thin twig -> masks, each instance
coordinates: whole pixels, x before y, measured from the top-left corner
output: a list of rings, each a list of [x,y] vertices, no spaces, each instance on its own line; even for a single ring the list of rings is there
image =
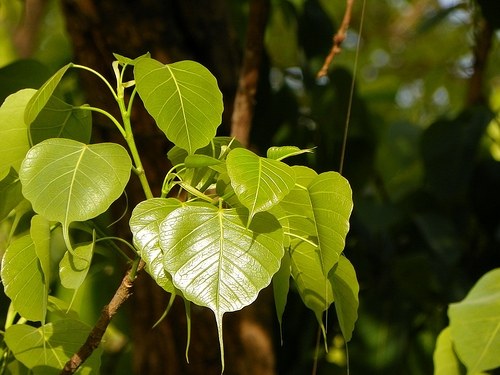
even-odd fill
[[[86,341],[78,351],[68,361],[59,375],[65,375],[74,374],[78,369],[100,344],[103,336],[111,320],[118,310],[121,305],[133,294],[131,289],[135,280],[135,276],[145,265],[144,261],[140,260],[137,266],[134,265],[130,270],[128,270],[121,283],[108,305],[105,305],[97,322],[89,334]]]
[[[317,74],[318,78],[328,75],[328,70],[334,57],[341,52],[341,45],[346,37],[351,18],[354,0],[346,0],[346,8],[342,22],[340,27],[336,34],[333,37],[333,44],[329,54],[325,59],[323,66]]]
[[[254,107],[254,100],[257,89],[264,40],[265,30],[269,13],[270,4],[270,0],[252,0],[250,3],[249,18],[244,57],[240,74],[237,92],[234,103],[234,108],[231,121],[231,136],[235,137],[242,145],[248,146]]]

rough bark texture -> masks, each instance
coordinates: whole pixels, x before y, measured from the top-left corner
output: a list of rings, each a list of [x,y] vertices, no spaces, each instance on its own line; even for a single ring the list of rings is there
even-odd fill
[[[227,3],[223,0],[184,0],[180,1],[168,0],[62,0],[67,25],[67,29],[74,46],[74,62],[89,66],[102,73],[113,83],[111,67],[112,51],[128,57],[135,57],[149,51],[153,57],[165,63],[186,59],[193,59],[207,66],[217,78],[225,99],[225,108],[223,132],[228,133],[231,110],[238,79],[239,55],[235,36],[230,24]],[[220,361],[217,337],[213,314],[209,310],[193,307],[192,314],[192,333],[189,357],[191,364],[185,365],[186,321],[182,301],[177,301],[166,320],[154,328],[150,328],[161,315],[167,304],[168,296],[143,271],[134,284],[134,295],[128,303],[132,303],[132,329],[134,344],[134,374],[220,374]],[[272,330],[273,306],[266,302],[225,317],[226,374],[274,374],[275,362],[270,334]],[[134,130],[139,150],[143,156],[143,162],[154,193],[158,195],[164,174],[168,167],[165,155],[169,146],[163,136],[142,108],[133,113]],[[103,84],[89,74],[82,74],[81,78],[90,104],[100,106],[112,112],[116,105],[109,96]],[[120,142],[119,133],[106,124],[105,118],[96,118],[98,129],[97,139]],[[144,199],[140,187],[137,183],[128,193],[131,206]],[[128,233],[127,222],[122,220],[124,224],[123,233]]]

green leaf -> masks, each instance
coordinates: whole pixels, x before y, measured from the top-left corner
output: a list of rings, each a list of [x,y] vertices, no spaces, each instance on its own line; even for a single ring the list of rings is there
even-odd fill
[[[282,339],[282,319],[286,305],[290,282],[291,272],[291,262],[289,253],[286,250],[282,259],[280,268],[274,276],[272,280],[276,313],[278,320],[280,328],[280,336]],[[281,339],[281,340],[283,344],[283,340]]]
[[[221,161],[213,157],[206,155],[195,154],[191,155],[187,155],[184,161],[186,167],[189,168],[199,168],[211,166],[216,165],[221,163]]]
[[[434,366],[434,375],[461,375],[460,367],[458,359],[454,351],[452,342],[451,337],[450,327],[446,327],[446,328],[442,330],[437,339],[436,345],[433,356]]]
[[[90,141],[92,126],[92,116],[91,112],[68,104],[54,96],[51,96],[47,103],[30,126],[30,131],[32,144],[36,144],[46,139],[53,138],[66,138],[75,140],[80,142],[87,143]]]
[[[327,310],[334,300],[331,282],[323,273],[322,264],[320,256],[316,246],[310,242],[299,240],[293,240],[290,251],[291,263],[291,274],[296,284],[300,296],[305,305],[314,312],[319,323],[322,324],[322,313]]]
[[[45,283],[47,287],[51,279],[51,265],[50,242],[51,235],[50,234],[50,222],[41,215],[36,215],[31,218],[30,234],[35,248],[35,252],[38,258],[44,277]]]
[[[288,194],[295,184],[295,173],[291,167],[279,161],[263,158],[244,148],[238,148],[231,151],[227,158],[227,169],[233,188],[241,203],[245,205],[250,211],[249,219],[251,220],[256,213],[268,210],[278,203]]]
[[[55,375],[59,374],[67,361],[73,354],[77,352],[86,339],[90,331],[89,327],[80,321],[71,319],[61,319],[38,328],[25,325],[14,325],[8,328],[5,333],[5,342],[16,358],[27,367],[33,370],[34,375]],[[84,363],[78,373],[83,375],[98,374],[100,365],[100,356],[103,350],[98,347],[93,353]]]
[[[0,221],[2,221],[24,198],[22,194],[20,181],[17,172],[11,167],[8,173],[0,182]]]
[[[221,122],[223,107],[222,95],[217,85],[215,77],[204,67],[198,63],[191,61],[183,61],[165,65],[153,59],[143,58],[136,62],[134,69],[137,90],[147,110],[155,120],[158,126],[174,144],[186,150],[189,154],[193,154],[196,150],[206,145],[214,138],[217,128]]]
[[[24,122],[29,126],[35,119],[48,102],[53,93],[63,76],[69,68],[73,66],[72,62],[68,64],[58,70],[52,77],[47,80],[31,99],[28,103],[24,115]]]
[[[35,250],[35,246],[30,236],[26,235],[13,241],[6,250],[2,261],[1,276],[5,294],[10,298],[16,311],[23,317],[28,320],[37,321],[42,321],[45,317],[47,293],[43,275],[37,255]]]
[[[278,271],[283,255],[283,233],[278,221],[270,213],[261,213],[256,215],[247,229],[248,215],[247,210],[225,209],[203,204],[194,206],[185,206],[172,211],[160,225],[160,243],[164,253],[164,268],[171,274],[175,286],[182,291],[187,299],[199,305],[210,308],[214,313],[216,318],[221,346],[221,355],[223,360],[222,319],[224,313],[241,309],[254,301],[260,291],[270,283],[273,275]]]
[[[27,88],[31,88],[35,89],[40,87],[50,76],[48,68],[36,60],[30,60],[27,59],[23,60],[17,60],[10,64],[1,68],[0,69],[0,82],[2,82],[0,89],[0,104],[4,101],[7,96],[20,90]]]
[[[3,178],[12,166],[18,172],[23,159],[28,151],[30,146],[27,131],[27,127],[24,121],[24,111],[28,102],[36,92],[36,90],[30,89],[24,89],[9,96],[5,101],[0,108],[0,150],[2,150],[2,156],[0,159],[0,178]]]
[[[95,241],[84,245],[77,246],[72,254],[69,250],[65,253],[59,265],[59,272],[61,284],[66,288],[76,290],[82,285],[88,273],[90,267],[95,245]]]
[[[139,59],[144,58],[150,58],[150,54],[148,51],[147,53],[138,57],[134,59],[129,58],[116,53],[113,53],[113,55],[118,62],[122,65],[130,65],[132,66],[136,64]]]
[[[312,149],[301,149],[295,146],[272,146],[267,151],[267,158],[277,160],[282,160],[288,157],[294,156],[306,153],[312,153]]]
[[[474,286],[462,302],[450,304],[448,314],[450,321],[451,336],[458,356],[465,365],[470,374],[493,369],[500,366],[500,325],[500,267],[485,274]]]
[[[341,330],[346,342],[350,341],[357,317],[357,313],[359,304],[358,293],[359,295],[359,286],[354,268],[347,258],[343,256],[341,256],[329,276],[332,286],[332,290],[335,303],[335,307]]]
[[[22,164],[19,175],[23,188],[23,194],[32,204],[35,211],[50,220],[62,223],[67,244],[69,248],[68,232],[70,223],[76,221],[83,221],[93,218],[106,211],[109,207],[122,193],[130,177],[131,161],[127,152],[121,145],[110,143],[88,145],[72,140],[62,138],[45,140],[31,148]]]
[[[170,274],[166,272],[163,266],[163,252],[160,246],[160,224],[167,216],[171,212],[175,209],[181,207],[181,202],[174,198],[155,198],[140,202],[133,210],[130,221],[130,226],[133,236],[134,245],[138,250],[139,254],[146,264],[146,270],[160,286],[168,292],[174,293],[175,291]]]

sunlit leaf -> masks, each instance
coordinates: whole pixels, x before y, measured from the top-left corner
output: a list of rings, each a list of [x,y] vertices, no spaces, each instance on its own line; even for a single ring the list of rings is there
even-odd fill
[[[450,304],[448,314],[450,321],[451,337],[458,356],[467,368],[469,374],[473,374],[477,372],[493,369],[500,366],[500,358],[498,354],[500,350],[500,267],[485,274],[474,286],[462,302]]]
[[[291,167],[279,161],[263,158],[246,149],[238,148],[231,151],[227,158],[227,170],[234,190],[239,199],[250,211],[250,221],[256,213],[268,210],[279,202],[288,194],[295,184],[295,173]]]
[[[29,320],[36,321],[41,321],[45,318],[45,313],[47,294],[43,275],[31,236],[27,235],[13,241],[6,250],[2,261],[1,276],[5,294],[11,299],[15,309],[20,315]]]
[[[27,367],[33,370],[35,375],[54,375],[59,374],[67,361],[73,354],[77,352],[86,339],[90,331],[90,327],[78,320],[66,319],[62,319],[47,324],[41,327],[37,328],[27,325],[14,325],[8,328],[5,333],[5,341],[15,357]],[[87,375],[99,373],[101,349],[97,348],[87,360],[83,363],[82,368],[78,373]]]
[[[434,366],[434,375],[462,375],[458,359],[454,351],[449,327],[447,327],[443,330],[442,330],[437,339],[436,345],[433,356]]]
[[[109,207],[122,193],[129,179],[131,170],[131,160],[126,150],[118,144],[107,143],[88,145],[69,139],[48,139],[31,148],[22,164],[19,175],[23,188],[23,194],[32,204],[35,211],[50,220],[62,223],[66,241],[68,237],[68,229],[71,222],[88,220],[106,211]]]
[[[341,256],[329,276],[332,287],[333,296],[335,301],[335,308],[339,322],[340,327],[345,340],[346,341],[350,341],[358,314],[357,314],[359,303],[358,295],[359,293],[359,286],[354,268],[353,266],[345,256]]]
[[[167,216],[171,212],[175,209],[181,207],[181,202],[173,198],[155,198],[140,202],[133,210],[130,221],[130,226],[133,236],[134,244],[138,250],[139,254],[146,264],[146,269],[158,284],[167,291],[171,293],[175,291],[170,274],[166,272],[163,266],[163,252],[160,246],[160,224]]]
[[[273,275],[278,271],[283,253],[283,233],[278,221],[269,213],[256,214],[249,228],[247,228],[248,215],[247,210],[225,209],[203,204],[195,206],[185,206],[172,211],[160,225],[160,243],[164,253],[164,268],[171,274],[175,286],[183,292],[185,297],[196,304],[210,308],[214,313],[216,318],[223,359],[222,328],[222,318],[224,313],[241,309],[254,301],[260,291],[270,283]]]
[[[134,59],[129,58],[116,53],[113,53],[113,55],[118,62],[122,65],[135,65],[138,60],[145,57],[148,58],[150,57],[150,53],[148,51],[147,53],[138,57]]]
[[[24,111],[28,102],[37,90],[29,89],[24,89],[8,97],[0,108],[0,150],[2,150],[2,156],[0,159],[0,178],[5,177],[11,167],[18,171],[23,159],[30,148],[27,130],[27,127],[24,121]]]
[[[21,184],[17,172],[11,167],[8,173],[0,182],[0,221],[2,221],[23,199],[21,188]]]
[[[206,146],[215,135],[217,128],[221,122],[223,108],[222,95],[217,85],[215,77],[204,67],[200,64],[192,61],[182,61],[165,65],[153,59],[143,58],[138,60],[134,68],[137,90],[148,111],[155,120],[160,129],[165,133],[168,139],[191,154],[201,147]]]
[[[24,120],[27,125],[31,124],[42,110],[49,100],[60,81],[68,69],[74,65],[72,63],[68,63],[68,64],[59,69],[50,79],[45,82],[27,104],[24,116]]]
[[[54,96],[51,96],[45,106],[38,115],[34,121],[30,125],[30,131],[32,144],[36,144],[46,139],[53,138],[66,138],[75,140],[84,143],[88,143],[90,139],[92,127],[92,115],[90,111],[81,109],[68,104]]]
[[[312,152],[312,149],[301,149],[295,146],[272,146],[267,151],[267,158],[278,160],[282,160],[289,157]]]
[[[199,168],[211,166],[216,165],[221,163],[221,161],[213,157],[206,155],[192,154],[194,155],[187,155],[184,162],[187,168]]]

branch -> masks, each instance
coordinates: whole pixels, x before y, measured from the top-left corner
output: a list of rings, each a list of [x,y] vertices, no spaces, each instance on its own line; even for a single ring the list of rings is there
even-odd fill
[[[249,142],[249,137],[253,115],[255,94],[256,94],[264,40],[265,30],[269,13],[270,5],[270,0],[251,0],[250,6],[248,26],[244,56],[244,59],[240,73],[237,93],[235,99],[231,123],[231,135],[241,142],[243,146],[248,146]]]
[[[327,75],[329,67],[334,57],[341,52],[341,45],[345,39],[350,22],[353,8],[354,0],[346,0],[346,8],[342,22],[340,27],[336,34],[333,37],[333,44],[329,54],[325,59],[323,66],[317,74],[317,78],[319,78]]]
[[[128,270],[121,283],[114,295],[109,304],[104,307],[98,320],[88,336],[86,341],[78,351],[68,361],[59,375],[67,375],[75,373],[78,369],[100,344],[103,336],[111,320],[121,305],[131,296],[133,283],[135,278],[134,274],[140,271],[146,265],[141,259],[136,269],[132,268]]]

